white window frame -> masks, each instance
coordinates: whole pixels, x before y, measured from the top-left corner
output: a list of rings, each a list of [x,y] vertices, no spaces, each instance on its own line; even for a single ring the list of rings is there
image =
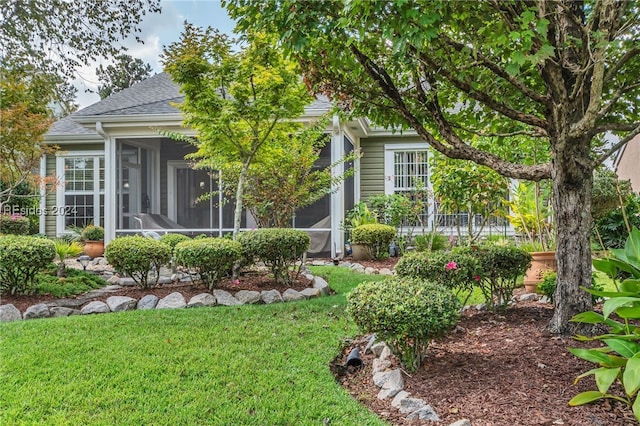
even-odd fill
[[[106,183],[106,170],[107,166],[104,151],[88,150],[86,151],[68,151],[56,154],[56,173],[60,185],[56,192],[56,205],[54,211],[48,214],[56,214],[56,235],[62,235],[66,233],[65,215],[59,213],[66,211],[67,206],[65,200],[66,194],[89,195],[94,195],[94,214],[93,223],[97,226],[102,226],[100,219],[101,214],[107,215],[106,208],[104,214],[100,204],[100,195],[105,196]],[[93,191],[67,191],[65,187],[65,160],[78,157],[93,158],[94,174]],[[100,161],[101,157],[104,163],[105,170],[104,187],[100,189]]]

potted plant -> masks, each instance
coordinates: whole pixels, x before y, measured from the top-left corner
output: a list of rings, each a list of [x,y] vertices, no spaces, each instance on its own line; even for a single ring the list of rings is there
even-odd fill
[[[545,273],[557,270],[557,263],[555,255],[555,242],[553,234],[552,217],[552,209],[548,202],[550,198],[549,193],[549,188],[537,182],[531,183],[520,182],[513,192],[510,201],[506,203],[510,210],[511,214],[506,216],[518,234],[522,236],[525,240],[521,247],[530,252],[532,259],[530,268],[526,272],[524,281],[525,289],[530,292],[535,292],[539,283],[543,280]]]
[[[93,258],[101,256],[104,254],[104,228],[99,226],[91,225],[87,225],[82,231],[80,237],[84,244],[84,253],[89,256]]]
[[[371,252],[368,246],[362,242],[354,241],[352,231],[356,228],[362,225],[379,223],[378,222],[376,213],[370,210],[364,202],[359,202],[347,213],[344,225],[344,229],[348,234],[348,240],[350,241],[351,253],[355,261],[356,260],[367,260],[371,259]]]

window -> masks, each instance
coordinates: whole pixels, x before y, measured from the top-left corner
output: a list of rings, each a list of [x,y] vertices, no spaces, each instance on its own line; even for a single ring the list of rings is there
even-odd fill
[[[104,222],[104,182],[105,170],[104,157],[100,155],[82,155],[59,156],[57,161],[58,175],[62,177],[62,184],[58,192],[56,213],[59,217],[58,222],[59,233],[63,232],[69,226],[83,227],[90,223],[101,226]]]
[[[414,201],[424,203],[424,209],[419,220],[422,224],[426,225],[429,218],[429,210],[428,206],[430,201],[427,196],[427,192],[429,185],[428,153],[426,144],[418,143],[414,144],[402,144],[394,145],[390,144],[385,146],[385,192],[387,195],[396,194],[405,194]],[[413,223],[405,225],[416,225],[419,223]]]

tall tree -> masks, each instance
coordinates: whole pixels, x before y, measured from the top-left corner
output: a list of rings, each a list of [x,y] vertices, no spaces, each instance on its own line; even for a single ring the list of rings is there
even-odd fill
[[[640,39],[639,9],[636,2],[610,0],[468,1],[430,0],[373,2],[366,0],[307,2],[292,0],[239,0],[223,2],[241,29],[262,30],[276,33],[285,47],[298,59],[312,88],[340,98],[352,112],[369,117],[378,124],[413,128],[432,148],[452,158],[471,160],[512,178],[534,180],[553,179],[553,205],[555,213],[559,285],[550,330],[559,333],[572,332],[569,320],[576,313],[591,309],[591,297],[579,288],[591,282],[591,257],[589,239],[591,224],[591,196],[594,168],[640,131]],[[519,141],[512,136],[526,133],[551,151],[550,163],[531,165],[514,162],[466,143],[475,134],[497,136],[517,150]],[[620,136],[620,141],[608,150],[603,148],[602,135],[608,131]]]
[[[98,87],[98,93],[102,99],[122,90],[130,87],[136,83],[142,81],[151,76],[152,69],[150,65],[138,58],[134,58],[130,55],[126,54],[120,54],[115,57],[115,63],[104,67],[101,64],[96,70],[96,75],[101,83]]]
[[[29,73],[22,70],[8,69],[3,68],[0,83],[0,212],[4,211],[3,206],[15,196],[20,188],[30,187],[43,182],[33,173],[38,167],[41,155],[51,149],[41,143],[44,134],[53,120],[47,105],[52,93],[51,85],[57,83],[57,78],[51,80],[51,75],[43,75],[33,71]]]
[[[211,28],[202,29],[187,23],[179,42],[173,43],[162,53],[165,69],[185,94],[185,101],[179,105],[185,116],[184,124],[197,131],[196,145],[198,150],[193,157],[197,162],[197,167],[215,170],[235,168],[239,170],[235,195],[234,239],[240,227],[243,204],[243,192],[249,167],[257,158],[301,127],[300,123],[290,121],[302,115],[304,108],[312,100],[300,78],[300,70],[293,62],[286,60],[271,38],[256,33],[248,45],[238,52],[234,52],[232,41],[226,36]]]

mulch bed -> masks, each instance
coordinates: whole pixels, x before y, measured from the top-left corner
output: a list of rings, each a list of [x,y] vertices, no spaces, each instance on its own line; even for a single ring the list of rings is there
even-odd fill
[[[551,335],[545,330],[552,313],[551,307],[532,302],[521,302],[501,316],[471,310],[464,313],[456,331],[446,338],[435,341],[430,345],[428,358],[421,369],[413,375],[405,375],[405,389],[413,397],[423,399],[435,409],[445,426],[466,417],[476,426],[575,425],[637,425],[630,410],[622,404],[614,401],[607,401],[580,407],[570,407],[566,404],[576,393],[596,389],[593,377],[583,379],[576,385],[572,384],[578,375],[591,369],[594,365],[577,359],[567,351],[568,347],[586,347],[587,344]],[[372,382],[371,366],[373,355],[364,355],[365,369],[354,374],[341,375],[336,378],[353,397],[393,425],[433,425],[427,421],[406,421],[404,415],[391,406],[391,400],[379,401],[376,396],[379,390]],[[358,346],[363,350],[366,344],[364,339],[347,348],[335,362],[343,363],[351,347]]]

